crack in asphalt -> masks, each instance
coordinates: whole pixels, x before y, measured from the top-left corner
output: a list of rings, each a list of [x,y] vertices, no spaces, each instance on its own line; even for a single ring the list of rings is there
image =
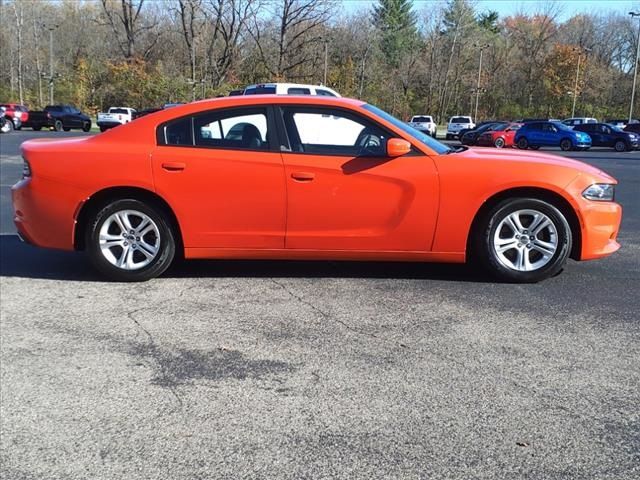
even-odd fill
[[[160,359],[160,354],[154,338],[150,331],[145,328],[135,317],[136,314],[148,308],[149,307],[142,307],[127,313],[128,318],[145,334],[146,334],[149,340],[148,346],[150,355],[154,360],[158,364],[163,382],[167,387],[181,406],[183,406],[183,401],[176,389],[175,385],[173,385],[166,370],[165,364]]]
[[[390,341],[375,334],[362,331],[351,326],[342,320],[331,315],[294,292],[284,284],[271,277],[271,281],[300,303],[310,308],[324,318],[339,324],[348,330],[359,335],[377,339],[387,343],[399,346],[403,348],[410,348],[405,343]]]

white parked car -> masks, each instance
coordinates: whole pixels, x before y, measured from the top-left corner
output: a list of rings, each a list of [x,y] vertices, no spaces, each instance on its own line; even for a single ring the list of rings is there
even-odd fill
[[[446,139],[458,138],[462,130],[472,130],[475,126],[472,117],[468,116],[454,116],[450,118],[447,128]]]
[[[562,121],[562,123],[572,128],[578,125],[589,123],[598,123],[598,120],[596,118],[586,117],[574,117],[572,118],[568,118]]]
[[[131,121],[136,110],[128,107],[110,107],[106,113],[98,113],[97,120],[97,124],[101,132],[119,125],[127,123]]]
[[[417,115],[412,117],[409,123],[410,126],[417,130],[427,134],[435,138],[436,137],[437,129],[436,123],[433,120],[432,116],[426,115]]]
[[[342,97],[337,92],[325,86],[319,85],[300,84],[288,83],[266,83],[262,84],[249,85],[243,90],[243,95],[271,94],[284,95],[314,95],[334,97]]]

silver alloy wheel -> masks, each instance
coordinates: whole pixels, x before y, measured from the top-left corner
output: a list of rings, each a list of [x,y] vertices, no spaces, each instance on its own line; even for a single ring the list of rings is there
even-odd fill
[[[153,261],[159,253],[161,237],[157,225],[148,215],[136,210],[121,210],[108,217],[101,227],[99,233],[99,245],[102,254],[107,261],[118,268],[129,271],[141,269]]]
[[[552,220],[547,215],[537,210],[525,209],[513,212],[504,218],[498,225],[495,231],[493,242],[494,251],[499,261],[506,267],[517,271],[526,272],[538,270],[550,262],[558,248],[558,232]]]
[[[495,140],[495,147],[499,148],[503,148],[505,146],[505,142],[504,139],[500,138],[499,138]]]
[[[617,141],[615,144],[614,149],[618,152],[624,152],[626,149],[626,144],[622,141]]]

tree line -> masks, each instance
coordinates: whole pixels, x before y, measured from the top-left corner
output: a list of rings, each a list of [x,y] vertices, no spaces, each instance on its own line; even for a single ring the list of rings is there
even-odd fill
[[[351,6],[332,0],[0,0],[1,19],[0,102],[17,101],[35,109],[48,104],[51,84],[56,103],[72,103],[90,112],[113,106],[143,108],[222,95],[248,84],[272,81],[325,84],[346,96],[361,98],[405,119],[414,114],[432,114],[441,121],[454,114],[474,114],[477,101],[479,118],[567,117],[575,107],[575,115],[603,118],[628,116],[639,25],[625,12],[602,14],[586,12],[561,21],[561,4],[549,3],[534,11],[504,17],[493,11],[479,11],[471,0],[453,0],[415,4],[408,0],[380,0],[374,5]]]

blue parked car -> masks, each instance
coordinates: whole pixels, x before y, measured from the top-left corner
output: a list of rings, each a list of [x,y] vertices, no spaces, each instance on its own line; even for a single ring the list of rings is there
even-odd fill
[[[523,149],[531,148],[536,149],[545,146],[551,146],[560,147],[563,151],[576,150],[586,150],[590,148],[592,144],[590,136],[586,133],[574,130],[558,121],[546,121],[534,122],[536,121],[524,124],[517,132],[514,141],[518,148]]]
[[[599,147],[612,147],[618,152],[622,152],[635,149],[640,149],[640,135],[629,131],[625,131],[613,125],[601,123],[591,123],[589,124],[578,125],[574,127],[574,131],[581,131],[586,133],[592,138],[592,146]]]

